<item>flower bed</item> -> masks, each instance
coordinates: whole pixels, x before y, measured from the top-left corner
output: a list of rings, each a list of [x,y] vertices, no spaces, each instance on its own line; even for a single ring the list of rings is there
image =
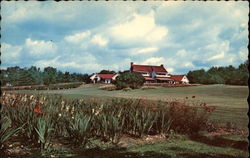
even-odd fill
[[[99,102],[95,98],[89,99],[66,100],[59,95],[30,95],[3,93],[1,100],[3,106],[1,114],[11,120],[11,124],[8,128],[12,129],[21,128],[18,134],[26,139],[36,143],[40,146],[41,150],[45,149],[50,147],[52,138],[60,137],[69,140],[79,147],[79,145],[86,146],[91,139],[99,139],[105,141],[110,141],[113,143],[118,143],[123,134],[139,137],[150,134],[150,135],[167,134],[171,131],[178,133],[193,134],[205,130],[210,113],[214,110],[202,103],[182,103],[177,101],[167,102],[161,102],[153,103],[146,100],[134,99],[115,99]],[[5,141],[1,141],[1,146],[4,146]]]

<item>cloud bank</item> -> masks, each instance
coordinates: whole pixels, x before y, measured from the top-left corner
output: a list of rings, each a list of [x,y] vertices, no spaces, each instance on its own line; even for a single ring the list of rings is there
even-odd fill
[[[2,2],[2,28],[1,51],[2,69],[11,66],[15,66],[28,67],[32,65],[41,67],[52,66],[64,71],[87,73],[97,72],[103,69],[115,70],[116,71],[129,69],[130,63],[132,61],[139,64],[152,64],[157,65],[164,64],[168,71],[172,73],[186,73],[190,70],[204,68],[206,69],[212,66],[223,66],[232,65],[237,66],[246,60],[248,55],[247,45],[248,43],[248,2],[174,2],[112,2],[108,3],[104,2],[91,3],[87,2],[16,2]]]

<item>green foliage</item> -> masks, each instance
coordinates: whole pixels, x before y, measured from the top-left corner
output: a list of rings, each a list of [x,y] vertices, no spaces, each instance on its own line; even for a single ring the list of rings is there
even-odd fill
[[[187,76],[191,84],[192,83],[211,84],[223,84],[242,85],[247,85],[249,76],[247,68],[248,64],[248,59],[246,62],[238,66],[240,67],[236,68],[231,65],[230,65],[226,67],[212,67],[207,71],[206,71],[203,69],[199,70],[189,71],[188,75]]]
[[[49,147],[50,146],[51,132],[53,130],[52,126],[52,122],[50,116],[49,118],[47,117],[48,118],[44,119],[39,118],[38,120],[37,127],[35,129],[38,135],[40,146],[41,149],[45,149]]]
[[[74,140],[75,145],[81,145],[85,146],[88,142],[91,135],[91,121],[92,117],[91,116],[87,116],[77,112],[74,117],[74,119],[68,120],[68,127],[66,127],[69,135],[71,138],[73,142]]]
[[[29,68],[21,68],[17,66],[15,67],[9,67],[5,70],[1,70],[1,74],[0,76],[2,83],[1,81],[1,86],[18,86],[35,85],[39,85],[43,84],[47,85],[59,83],[77,82],[81,82],[90,83],[90,79],[88,74],[82,74],[74,73],[72,74],[68,72],[62,73],[64,72],[58,71],[57,70],[57,69],[52,67],[48,67],[44,68],[44,71],[41,71],[40,68],[35,67],[37,66],[32,66]]]
[[[86,99],[70,100],[66,100],[58,95],[23,95],[11,94],[3,94],[2,103],[4,107],[1,114],[13,120],[11,127],[23,127],[19,136],[36,143],[35,145],[40,146],[41,150],[49,149],[52,140],[56,137],[64,138],[66,140],[70,140],[71,143],[85,147],[89,144],[91,139],[100,139],[104,141],[109,141],[115,144],[118,143],[123,134],[134,135],[132,136],[142,137],[149,134],[168,134],[172,130],[177,133],[193,134],[205,129],[204,127],[207,123],[207,119],[211,112],[211,109],[204,104],[170,102],[164,102],[152,103],[145,100],[135,99],[114,99],[101,102],[93,98],[90,100]],[[3,129],[9,126],[10,122],[6,124]]]
[[[118,89],[128,88],[129,87],[133,89],[137,89],[141,87],[142,87],[143,83],[144,83],[144,79],[142,75],[140,73],[132,72],[125,72],[123,73],[116,78],[116,80],[115,85],[116,85]]]
[[[0,131],[0,149],[3,150],[4,148],[4,143],[8,141],[11,137],[19,132],[22,127],[20,127],[16,128],[12,126],[12,122],[10,118],[7,116],[3,116],[5,117],[2,117],[0,122],[1,126]]]
[[[114,71],[106,70],[102,70],[98,73],[103,74],[115,74],[117,72]]]

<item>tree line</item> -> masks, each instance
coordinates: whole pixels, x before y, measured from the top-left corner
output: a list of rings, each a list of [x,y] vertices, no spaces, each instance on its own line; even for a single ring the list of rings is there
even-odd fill
[[[35,66],[31,66],[30,68],[21,68],[18,66],[14,66],[16,67],[9,67],[5,70],[1,70],[1,76],[0,74],[1,82],[1,86],[16,86],[35,85],[39,85],[43,84],[45,85],[61,83],[76,82],[84,82],[89,83],[90,79],[88,74],[72,73],[68,72],[64,72],[60,71],[55,68],[49,66],[44,68],[43,71]]]
[[[234,67],[231,65],[224,67],[212,67],[206,71],[203,69],[191,71],[188,72],[187,76],[190,82],[191,83],[210,84],[222,84],[241,85],[247,85],[248,83],[249,72],[248,71],[248,65],[249,61],[248,60],[246,61],[238,66],[239,67]]]

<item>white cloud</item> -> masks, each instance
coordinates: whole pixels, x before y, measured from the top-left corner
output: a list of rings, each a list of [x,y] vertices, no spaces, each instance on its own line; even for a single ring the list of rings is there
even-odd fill
[[[207,59],[207,61],[209,61],[219,59],[224,58],[225,54],[225,52],[221,52],[221,53],[213,56]]]
[[[71,55],[71,61],[66,61],[64,57],[65,56],[58,56],[52,59],[48,60],[39,60],[34,64],[37,65],[43,68],[49,66],[56,67],[56,68],[60,67],[62,69],[66,71],[72,70],[77,71],[83,73],[89,72],[93,72],[102,68],[102,65],[99,64],[94,56],[88,53],[86,53],[80,56],[78,55],[72,57]]]
[[[42,58],[46,56],[52,56],[56,54],[57,50],[57,45],[51,41],[35,40],[33,40],[29,38],[25,40],[25,46],[24,46],[28,51],[29,55],[33,56],[34,57]]]
[[[165,61],[166,60],[162,57],[152,57],[150,58],[149,58],[142,62],[141,64],[158,65],[163,64]]]
[[[178,56],[183,57],[186,55],[187,55],[187,53],[185,49],[182,49],[178,51],[177,54]]]
[[[241,48],[239,52],[238,53],[241,60],[243,62],[248,59],[248,52],[247,48]]]
[[[84,32],[76,33],[72,35],[65,36],[65,38],[64,38],[66,41],[71,43],[78,44],[82,42],[83,42],[84,39],[88,38],[91,34],[91,32],[90,31],[86,31]]]
[[[185,62],[185,63],[181,65],[187,68],[194,68],[195,67],[192,62]]]
[[[123,42],[126,42],[136,40],[141,41],[139,40],[150,42],[156,42],[162,39],[167,35],[168,31],[169,30],[165,27],[156,25],[154,17],[154,13],[152,10],[149,14],[143,15],[142,15],[135,13],[126,21],[122,23],[116,25],[111,28],[111,34],[113,35],[114,39],[119,40]]]
[[[3,38],[3,42],[12,44],[13,45],[2,44],[2,60],[9,65],[20,62],[22,66],[27,62],[36,63],[46,66],[50,65],[58,68],[75,70],[73,72],[94,72],[104,69],[116,69],[123,70],[128,69],[131,61],[138,61],[139,63],[156,65],[165,64],[167,68],[177,72],[181,72],[218,65],[225,66],[229,64],[238,65],[247,58],[248,28],[248,15],[249,9],[245,6],[246,2],[208,2],[204,4],[201,2],[175,2],[154,2],[146,4],[142,2],[135,5],[129,2],[119,3],[107,5],[106,3],[100,3],[94,5],[90,3],[86,4],[75,2],[66,3],[48,2],[44,3],[38,2],[3,2]],[[47,41],[44,39],[52,39],[57,42]],[[216,16],[211,16],[212,11]],[[60,55],[60,59],[55,57]],[[9,3],[14,5],[5,5]]]
[[[141,48],[134,51],[136,52],[131,53],[134,55],[149,54],[156,53],[154,52],[158,51],[158,48],[156,47],[149,47],[145,48]]]
[[[93,37],[90,42],[91,42],[100,46],[106,46],[108,44],[108,40],[103,37],[103,36],[98,34],[98,35],[93,36]]]
[[[168,72],[169,73],[170,73],[174,72],[174,68],[168,67],[170,68],[166,68]]]
[[[22,48],[21,46],[13,46],[9,44],[5,43],[2,43],[1,46],[1,56],[3,64],[11,63],[14,64],[18,63],[19,59],[21,54]]]

